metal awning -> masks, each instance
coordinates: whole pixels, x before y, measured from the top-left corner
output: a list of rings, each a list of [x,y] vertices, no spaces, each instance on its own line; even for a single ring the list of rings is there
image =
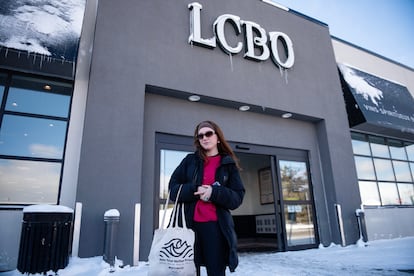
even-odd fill
[[[349,124],[352,129],[364,131],[381,135],[394,137],[403,139],[414,140],[414,101],[413,97],[405,86],[396,83],[364,72],[343,64],[338,64],[344,98],[348,115]]]

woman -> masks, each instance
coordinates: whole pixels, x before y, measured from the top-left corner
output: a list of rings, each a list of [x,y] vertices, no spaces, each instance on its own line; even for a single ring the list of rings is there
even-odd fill
[[[195,153],[187,155],[173,173],[169,185],[172,200],[175,200],[179,187],[183,184],[178,201],[185,203],[185,215],[187,224],[195,233],[195,255],[194,259],[197,270],[197,275],[200,275],[200,266],[206,266],[208,276],[216,276],[225,275],[226,266],[229,266],[230,271],[234,272],[238,264],[237,247],[237,239],[230,210],[234,210],[241,205],[245,191],[240,177],[238,161],[218,125],[211,121],[203,121],[196,126],[194,136]]]

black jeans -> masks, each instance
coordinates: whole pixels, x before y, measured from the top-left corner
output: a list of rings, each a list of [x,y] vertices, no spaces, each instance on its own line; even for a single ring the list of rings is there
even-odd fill
[[[218,222],[194,222],[193,229],[195,233],[195,259],[194,259],[197,270],[197,275],[200,276],[200,266],[205,266],[207,271],[208,276],[224,276],[226,268],[228,257],[229,252],[226,240],[222,233],[218,224]]]

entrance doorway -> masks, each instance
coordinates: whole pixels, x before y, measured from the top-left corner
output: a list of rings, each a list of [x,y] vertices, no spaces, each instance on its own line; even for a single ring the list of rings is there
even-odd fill
[[[317,247],[319,242],[311,183],[309,175],[308,157],[306,151],[235,143],[231,144],[239,160],[242,168],[241,175],[246,191],[242,205],[232,213],[238,239],[239,251],[243,252],[250,251],[283,251],[313,248]],[[193,151],[192,139],[188,137],[180,137],[163,134],[157,134],[157,149],[156,168],[159,168],[158,185],[155,185],[156,193],[159,197],[156,210],[162,211],[168,194],[168,184],[170,176],[185,155]],[[158,220],[162,217],[157,212]]]
[[[267,150],[268,154],[237,152],[242,168],[241,176],[246,189],[246,195],[241,207],[233,212],[233,216],[239,240],[239,251],[283,251],[318,247],[317,230],[311,185],[309,178],[309,172],[306,152],[294,150],[285,150],[273,149],[274,153]]]

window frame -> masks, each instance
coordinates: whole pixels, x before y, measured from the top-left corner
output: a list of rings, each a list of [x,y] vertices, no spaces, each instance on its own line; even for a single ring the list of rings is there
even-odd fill
[[[359,170],[357,160],[362,159],[366,160],[370,159],[374,168],[374,179],[364,179],[358,175],[358,180],[360,188],[361,199],[364,200],[361,190],[361,185],[367,185],[368,182],[371,186],[375,185],[379,198],[380,202],[379,204],[367,204],[363,202],[361,203],[367,207],[414,207],[414,200],[412,204],[403,204],[405,196],[401,195],[401,192],[399,188],[400,185],[412,185],[414,190],[414,174],[412,166],[407,148],[413,145],[413,142],[401,140],[395,138],[391,138],[351,131],[351,137],[352,141],[354,158],[357,171]],[[388,204],[383,201],[388,196],[381,193],[382,188],[385,184],[390,185],[395,185],[398,196],[398,198],[394,200],[394,204]],[[405,181],[400,181],[397,174],[398,172],[398,168],[397,164],[406,164],[411,171],[411,179],[405,179]],[[377,165],[383,163],[391,164],[391,168],[394,179],[383,180],[379,176],[383,173]],[[354,147],[354,145],[360,145],[362,142],[368,143],[370,149],[369,154],[366,152],[362,153],[357,151]],[[403,159],[398,158],[398,156],[392,154],[393,148],[397,145],[401,145],[404,152]],[[385,154],[381,156],[374,154],[373,148],[378,148],[378,145],[373,142],[380,141],[379,147],[383,150],[388,150],[388,158]]]
[[[0,100],[0,130],[1,132],[5,116],[19,116],[21,120],[26,118],[37,119],[43,119],[64,122],[67,126],[63,126],[64,132],[62,135],[62,143],[61,154],[55,157],[53,156],[47,157],[47,155],[43,156],[34,156],[13,154],[13,153],[0,154],[0,159],[8,161],[28,161],[35,165],[36,163],[45,165],[50,164],[60,165],[59,174],[56,178],[58,179],[57,185],[56,198],[42,200],[40,194],[38,201],[29,201],[24,198],[18,198],[10,202],[3,200],[0,201],[0,208],[9,208],[12,206],[25,206],[33,204],[59,204],[60,202],[62,179],[68,133],[73,97],[74,81],[66,79],[19,72],[8,70],[0,69],[1,76],[5,76],[5,80],[4,83],[0,83],[0,88],[4,88]],[[67,104],[68,111],[66,116],[56,115],[58,116],[34,113],[19,111],[7,110],[6,106],[13,78],[20,79],[24,79],[29,82],[32,81],[35,86],[39,86],[41,84],[39,83],[57,85],[61,86],[58,91],[49,92],[50,93],[69,96]],[[61,87],[64,87],[64,92],[60,91]],[[36,89],[33,91],[41,91]],[[44,91],[48,93],[47,89]],[[2,182],[0,185],[4,185]]]

